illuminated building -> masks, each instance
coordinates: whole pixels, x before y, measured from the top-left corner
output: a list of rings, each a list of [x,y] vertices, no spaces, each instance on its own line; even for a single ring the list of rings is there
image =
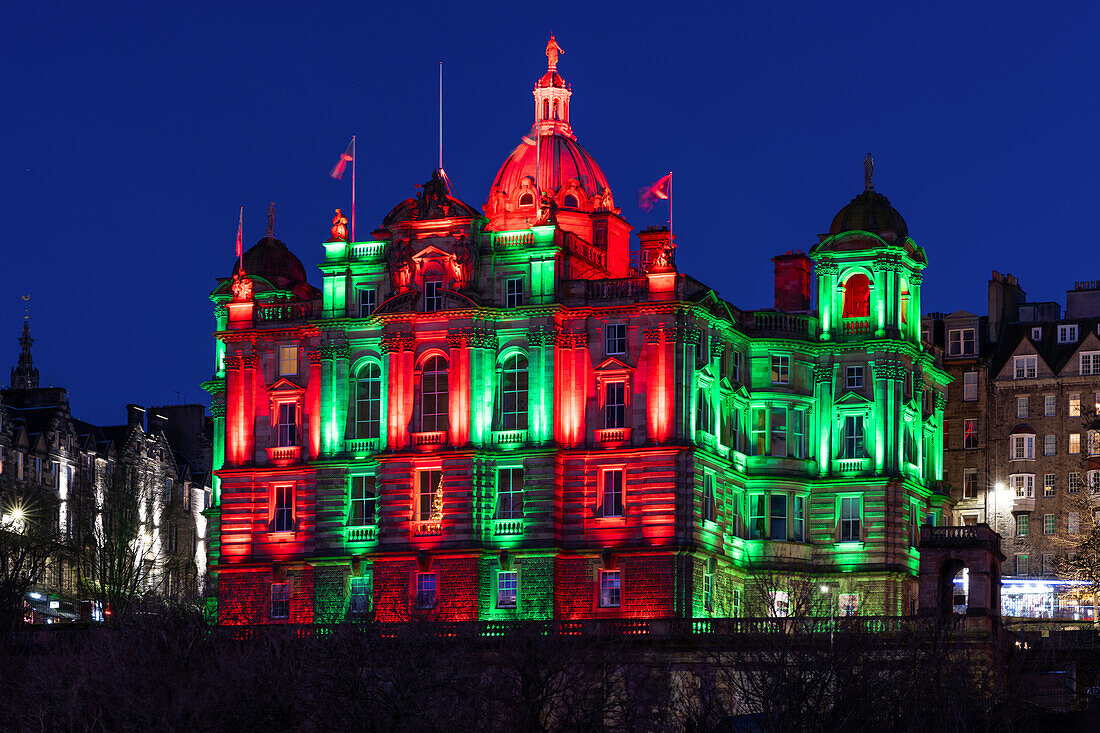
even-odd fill
[[[953,514],[957,524],[989,523],[1004,539],[1006,581],[1002,596],[1004,616],[1091,616],[1091,609],[1082,609],[1072,592],[1073,584],[1059,578],[1059,564],[1094,527],[1097,491],[1100,486],[1100,442],[1089,424],[1100,401],[1100,285],[1095,281],[1078,282],[1067,294],[1066,308],[1055,302],[1030,302],[1016,277],[994,272],[989,282],[988,314],[978,315],[961,310],[949,315],[931,314],[925,321],[926,336],[944,349],[943,367],[952,375],[946,419],[945,478],[957,503]]]
[[[572,134],[571,92],[552,59],[534,90],[535,129],[501,165],[482,213],[456,198],[439,170],[417,195],[394,206],[368,242],[325,241],[321,289],[308,284],[304,268],[270,229],[212,294],[217,316],[216,375],[208,383],[216,425],[217,504],[207,514],[219,529],[211,554],[220,623],[333,621],[356,615],[385,619],[561,619],[729,616],[761,609],[745,588],[761,567],[817,577],[841,591],[847,609],[893,614],[915,609],[919,524],[942,515],[950,501],[940,489],[946,375],[920,343],[920,283],[926,260],[900,216],[871,185],[839,212],[811,252],[776,256],[776,308],[744,312],[677,268],[669,229],[644,229],[635,252],[607,178]],[[812,310],[811,279],[822,297]]]

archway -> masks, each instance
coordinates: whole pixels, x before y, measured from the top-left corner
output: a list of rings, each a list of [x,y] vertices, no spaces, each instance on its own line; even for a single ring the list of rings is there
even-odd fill
[[[844,291],[843,318],[864,318],[870,316],[869,309],[870,282],[867,276],[861,273],[857,273],[850,276],[846,281]]]

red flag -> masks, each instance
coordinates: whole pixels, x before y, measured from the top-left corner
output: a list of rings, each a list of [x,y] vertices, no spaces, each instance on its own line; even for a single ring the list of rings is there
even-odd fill
[[[668,200],[670,195],[671,187],[672,173],[671,172],[648,186],[643,188],[639,192],[639,208],[646,212],[650,211],[658,200]]]
[[[353,137],[346,149],[341,155],[337,163],[330,173],[330,176],[337,180],[341,180],[346,167],[347,163],[354,160],[354,155],[355,139]]]
[[[239,224],[236,241],[236,256],[241,257],[243,249],[243,206],[240,212]]]

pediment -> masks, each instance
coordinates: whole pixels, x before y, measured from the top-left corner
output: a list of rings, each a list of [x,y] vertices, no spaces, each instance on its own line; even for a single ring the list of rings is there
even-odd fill
[[[629,365],[615,357],[609,357],[593,369],[593,372],[598,373],[616,372],[633,371],[634,367]]]
[[[861,406],[873,404],[873,400],[856,391],[849,391],[840,398],[836,400],[834,404],[839,405],[859,405]]]
[[[451,253],[444,250],[434,245],[429,245],[412,256],[412,259],[418,262],[422,262],[428,260],[444,259],[452,257]]]
[[[267,389],[270,396],[300,396],[307,390],[284,377],[279,379]]]

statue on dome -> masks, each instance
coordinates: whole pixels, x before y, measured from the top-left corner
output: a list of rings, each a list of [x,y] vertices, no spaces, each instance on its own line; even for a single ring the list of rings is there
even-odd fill
[[[267,227],[265,235],[265,238],[274,238],[274,230],[275,214],[274,203],[272,200],[269,204],[267,212]]]
[[[392,287],[395,294],[402,293],[409,289],[411,282],[413,264],[411,246],[408,240],[400,241],[393,241],[389,244],[386,256],[388,269],[390,274]]]
[[[559,55],[564,52],[557,43],[553,35],[551,35],[546,47],[545,54],[548,59],[548,69],[555,72],[558,61]]]
[[[421,190],[416,199],[416,219],[426,219],[445,218],[449,216],[451,205],[446,183],[440,171],[435,169],[430,180],[421,186]]]
[[[874,168],[874,164],[872,154],[868,153],[863,161],[865,177],[865,190],[874,190],[873,182],[872,180]]]
[[[251,300],[253,295],[253,283],[251,279],[247,277],[242,267],[238,272],[234,274],[231,288],[233,295],[233,300],[238,302]]]
[[[337,208],[332,222],[330,242],[341,241],[348,241],[348,221],[347,217],[343,215],[341,209]]]
[[[467,287],[473,279],[477,265],[477,249],[471,244],[469,235],[456,238],[453,250],[453,256],[451,262],[453,289],[457,291]]]
[[[558,207],[556,202],[549,193],[543,192],[540,197],[539,212],[535,222],[536,225],[557,225],[556,216]]]

